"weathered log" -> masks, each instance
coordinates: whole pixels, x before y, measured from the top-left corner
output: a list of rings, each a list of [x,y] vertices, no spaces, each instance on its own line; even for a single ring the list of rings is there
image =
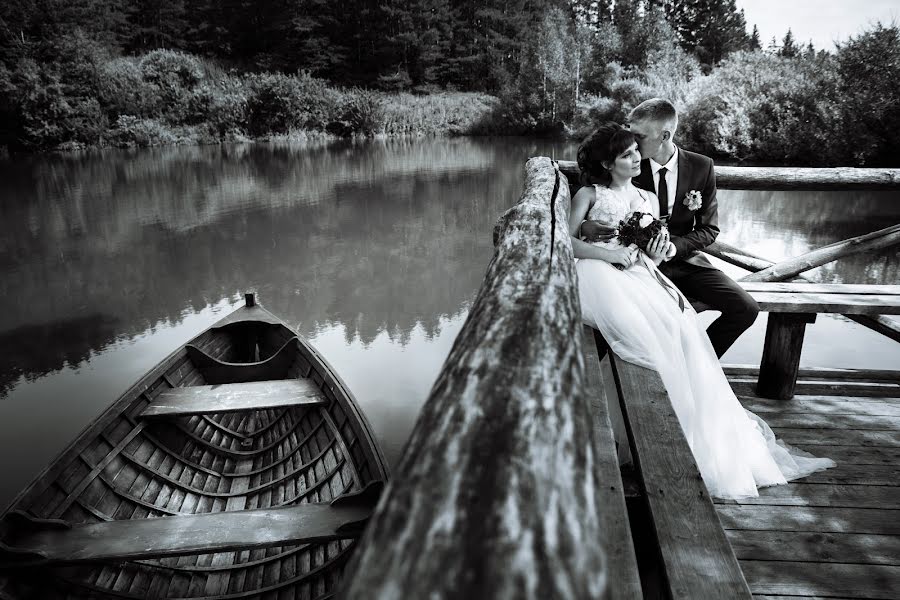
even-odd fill
[[[751,254],[739,248],[734,247],[719,241],[717,241],[703,249],[703,252],[729,263],[754,272],[761,271],[774,265],[773,262]]]
[[[772,262],[725,243],[718,241],[704,249],[706,253],[748,270],[756,272],[775,264]],[[886,316],[852,315],[844,315],[845,317],[894,340],[900,342],[900,323]],[[793,281],[810,281],[801,275],[789,280]],[[771,279],[772,282],[778,279]]]
[[[525,191],[518,204],[501,217],[495,254],[471,309],[414,428],[396,472],[346,572],[343,597],[352,599],[435,598],[603,598],[607,577],[602,549],[604,533],[600,526],[595,474],[596,438],[584,385],[580,314],[571,244],[567,229],[569,193],[564,177],[556,178],[550,159],[538,157],[527,162]],[[554,183],[559,185],[559,194],[553,199]]]
[[[810,191],[849,190],[900,190],[900,169],[893,168],[856,168],[850,167],[828,168],[772,167],[741,167],[715,166],[716,180],[718,189],[761,190],[806,190]],[[579,171],[575,161],[559,161],[560,168],[572,184],[577,183]]]
[[[796,257],[783,261],[763,270],[744,277],[741,281],[783,281],[813,268],[820,266],[849,255],[881,249],[892,246],[900,242],[900,224],[877,231],[833,243]]]

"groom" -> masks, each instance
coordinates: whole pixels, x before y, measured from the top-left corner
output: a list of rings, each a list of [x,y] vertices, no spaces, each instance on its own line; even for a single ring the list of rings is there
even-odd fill
[[[715,177],[712,158],[676,147],[673,140],[678,122],[677,110],[669,101],[657,97],[644,101],[629,113],[630,128],[636,139],[642,158],[640,175],[633,180],[637,187],[656,193],[659,199],[658,217],[666,221],[676,252],[674,256],[660,265],[660,269],[686,296],[703,302],[723,314],[707,328],[707,334],[719,358],[755,320],[759,311],[757,302],[733,280],[712,265],[699,251],[714,242],[719,232],[718,222]],[[580,232],[587,241],[610,239],[613,230],[595,221],[585,221]]]

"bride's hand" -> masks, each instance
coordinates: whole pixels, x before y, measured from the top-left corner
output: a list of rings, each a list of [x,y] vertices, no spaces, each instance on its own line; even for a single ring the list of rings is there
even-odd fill
[[[637,259],[639,250],[634,244],[632,244],[626,247],[622,247],[611,250],[612,255],[609,262],[614,265],[618,265],[625,269],[633,265]]]
[[[667,259],[670,251],[670,243],[668,230],[664,228],[657,236],[652,239],[647,248],[647,253],[652,260],[658,264]]]

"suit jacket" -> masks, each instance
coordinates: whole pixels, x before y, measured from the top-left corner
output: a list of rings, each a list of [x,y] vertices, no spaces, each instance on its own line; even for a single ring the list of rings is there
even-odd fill
[[[662,263],[661,269],[667,274],[693,270],[690,265],[703,268],[715,268],[699,251],[712,243],[719,233],[715,175],[712,158],[679,148],[678,171],[675,200],[668,222],[670,237],[677,249],[675,257],[670,261]],[[644,159],[641,164],[641,174],[633,180],[635,186],[656,193],[649,159]],[[692,190],[698,190],[702,196],[702,206],[695,211],[690,211],[684,203],[685,196]]]

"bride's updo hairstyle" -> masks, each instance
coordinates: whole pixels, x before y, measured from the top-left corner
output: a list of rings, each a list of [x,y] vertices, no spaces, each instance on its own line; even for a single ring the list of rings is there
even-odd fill
[[[602,164],[614,162],[616,158],[635,142],[634,136],[630,130],[615,122],[607,122],[601,125],[582,142],[577,153],[577,161],[580,171],[579,180],[582,185],[600,184],[607,185],[612,181],[610,171]]]

